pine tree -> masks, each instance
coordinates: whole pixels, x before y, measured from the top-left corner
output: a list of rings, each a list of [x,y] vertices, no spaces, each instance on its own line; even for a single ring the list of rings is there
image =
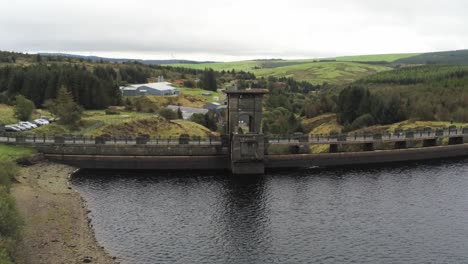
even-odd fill
[[[25,97],[22,95],[18,95],[17,97],[16,95],[16,100],[14,109],[15,117],[20,120],[25,121],[29,120],[35,107],[33,102],[29,100]]]
[[[64,87],[59,89],[58,94],[56,99],[52,105],[50,111],[59,118],[58,122],[65,125],[75,126],[81,118],[82,110],[80,106],[74,102],[73,98],[70,92]]]

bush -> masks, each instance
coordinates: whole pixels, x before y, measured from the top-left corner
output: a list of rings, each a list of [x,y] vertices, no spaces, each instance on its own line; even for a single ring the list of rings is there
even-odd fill
[[[375,122],[375,120],[373,116],[369,114],[365,114],[361,116],[354,120],[349,128],[350,130],[354,130],[369,126],[373,125]]]
[[[6,160],[2,160],[4,161],[0,161],[0,186],[3,186],[7,188],[7,190],[10,188],[12,180],[17,173],[18,171],[16,164],[12,161]]]
[[[183,84],[185,87],[192,88],[196,87],[196,82],[192,80],[185,80]]]
[[[105,112],[106,115],[120,115],[120,112],[118,110],[110,109],[106,109]]]
[[[167,120],[172,120],[177,119],[177,113],[172,110],[168,108],[161,108],[158,113],[159,115]]]
[[[0,236],[3,237],[17,238],[19,234],[19,228],[22,222],[21,218],[15,204],[13,197],[9,193],[7,187],[3,186],[0,186]]]

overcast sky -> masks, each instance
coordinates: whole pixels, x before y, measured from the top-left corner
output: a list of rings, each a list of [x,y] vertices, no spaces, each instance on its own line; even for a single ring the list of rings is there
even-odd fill
[[[222,0],[166,0],[0,0],[2,8],[0,19],[0,50],[31,52],[63,52],[89,55],[151,59],[239,60],[263,58],[312,58],[345,55],[420,52],[462,49],[468,48],[468,1],[464,0],[304,0],[275,1],[241,0],[232,1]]]

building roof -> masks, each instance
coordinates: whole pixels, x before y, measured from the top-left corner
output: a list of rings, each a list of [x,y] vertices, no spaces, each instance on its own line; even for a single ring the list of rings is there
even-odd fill
[[[207,109],[212,110],[219,108],[221,105],[221,104],[214,102],[210,102],[212,103],[208,103],[203,106],[203,108]]]
[[[136,90],[140,88],[147,89],[154,89],[160,91],[164,91],[173,90],[177,88],[173,87],[171,83],[167,82],[159,82],[155,83],[137,84],[128,85],[130,86],[120,87],[120,89],[125,90]]]

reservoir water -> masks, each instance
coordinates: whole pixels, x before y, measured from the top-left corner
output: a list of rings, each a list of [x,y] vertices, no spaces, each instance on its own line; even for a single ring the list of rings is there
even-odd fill
[[[325,170],[319,169],[273,172],[257,177],[233,177],[222,172],[134,173],[87,171],[75,176],[72,181],[88,203],[97,239],[112,255],[116,256],[124,263],[347,263],[468,263],[468,159],[452,161],[440,161],[425,163],[400,164],[379,168],[362,168]]]

